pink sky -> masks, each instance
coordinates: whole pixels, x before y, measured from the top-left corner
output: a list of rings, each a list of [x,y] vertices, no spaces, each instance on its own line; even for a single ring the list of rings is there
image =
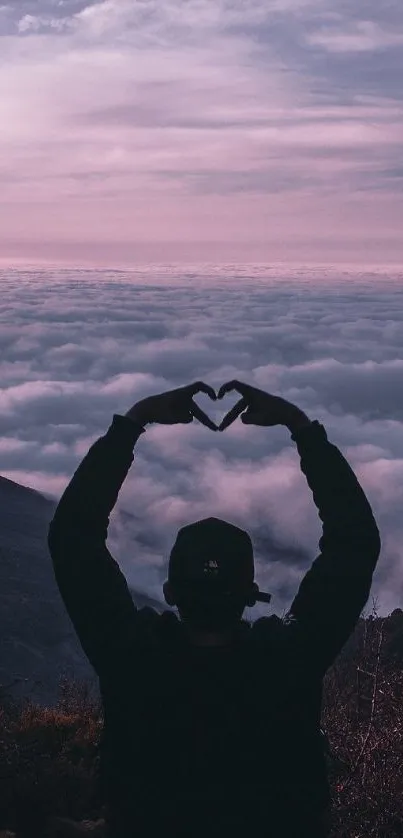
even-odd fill
[[[340,1],[336,7],[327,0],[166,0],[106,0],[92,4],[76,0],[24,0],[0,7],[0,262],[20,261],[101,264],[202,260],[403,263],[403,168],[401,154],[403,139],[403,10],[400,4],[373,0]]]

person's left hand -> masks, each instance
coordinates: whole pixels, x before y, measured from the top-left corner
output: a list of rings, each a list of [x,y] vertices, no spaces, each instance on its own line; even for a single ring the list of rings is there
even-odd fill
[[[126,416],[143,425],[154,422],[164,424],[191,423],[194,417],[207,427],[214,431],[219,430],[212,420],[198,407],[192,398],[199,392],[205,392],[212,400],[216,400],[217,396],[213,388],[200,381],[192,384],[146,398],[138,402],[127,412]]]

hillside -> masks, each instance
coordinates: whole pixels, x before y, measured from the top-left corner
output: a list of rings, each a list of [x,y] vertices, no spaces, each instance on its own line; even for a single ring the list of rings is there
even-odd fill
[[[15,698],[30,697],[41,705],[54,704],[57,700],[59,678],[63,675],[88,681],[97,695],[97,681],[77,639],[54,579],[53,569],[47,546],[47,532],[56,504],[38,492],[0,476],[0,685]],[[140,607],[151,605],[159,611],[163,606],[140,592],[131,589],[134,602]]]

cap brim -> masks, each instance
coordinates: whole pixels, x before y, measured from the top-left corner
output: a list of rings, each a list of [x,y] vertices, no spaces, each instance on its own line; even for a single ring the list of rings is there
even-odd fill
[[[260,591],[255,595],[256,601],[268,603],[271,601],[272,595],[261,591]]]

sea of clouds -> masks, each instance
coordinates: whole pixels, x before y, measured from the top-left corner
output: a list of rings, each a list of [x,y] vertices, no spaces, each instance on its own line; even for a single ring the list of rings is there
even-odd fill
[[[199,260],[377,261],[402,264],[403,18],[400,0],[143,0],[7,0],[0,4],[0,251],[8,257],[74,260],[76,264],[111,264],[124,256],[130,262]]]
[[[346,455],[371,503],[381,533],[382,551],[366,611],[371,613],[374,597],[381,615],[403,605],[403,274],[364,269],[284,268],[258,266],[166,266],[122,270],[0,269],[0,474],[58,498],[93,441],[106,432],[114,413],[124,413],[140,398],[201,379],[218,390],[222,383],[235,377],[287,398],[324,424],[329,438]],[[224,434],[213,433],[200,424],[150,427],[137,443],[134,462],[112,517],[109,546],[131,585],[160,599],[168,555],[179,526],[209,515],[220,516],[248,530],[254,542],[259,585],[273,594],[271,609],[280,616],[290,604],[304,574],[318,553],[321,525],[311,492],[300,469],[296,446],[285,428],[262,429],[243,425],[239,418]],[[236,401],[236,393],[215,404],[202,394],[195,399],[217,421]]]

